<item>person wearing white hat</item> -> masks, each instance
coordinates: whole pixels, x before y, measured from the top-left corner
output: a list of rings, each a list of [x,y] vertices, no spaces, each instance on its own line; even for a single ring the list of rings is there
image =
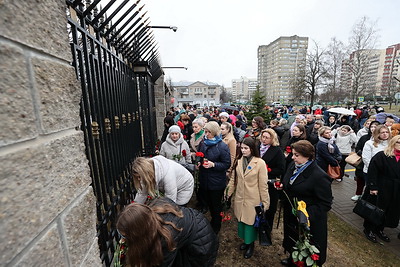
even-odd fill
[[[195,167],[189,168],[192,162],[189,145],[187,143],[183,138],[180,127],[176,125],[172,125],[169,129],[169,133],[167,137],[165,142],[161,146],[160,152],[159,154],[169,159],[176,161],[187,168],[192,169]]]
[[[220,124],[224,122],[228,122],[229,118],[229,114],[226,112],[222,112],[219,114]]]

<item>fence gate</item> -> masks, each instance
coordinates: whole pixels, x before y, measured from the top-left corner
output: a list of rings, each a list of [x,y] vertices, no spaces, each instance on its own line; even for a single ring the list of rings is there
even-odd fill
[[[115,4],[115,0],[106,1],[107,5],[101,11],[98,7],[100,0],[93,1],[67,0],[67,8],[68,30],[76,75],[81,84],[82,89],[81,110],[81,128],[84,133],[87,157],[90,165],[92,184],[97,201],[97,232],[99,240],[100,255],[104,265],[109,266],[112,262],[115,245],[118,239],[115,229],[116,218],[120,210],[133,199],[135,191],[130,175],[130,164],[135,157],[153,153],[156,140],[155,107],[154,94],[154,81],[160,77],[162,73],[159,62],[158,53],[154,51],[154,43],[143,15],[138,16],[143,7],[139,8],[139,1],[135,2],[125,0],[119,5]]]

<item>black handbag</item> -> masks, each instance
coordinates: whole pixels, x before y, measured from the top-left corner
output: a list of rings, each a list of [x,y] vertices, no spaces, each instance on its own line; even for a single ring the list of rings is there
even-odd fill
[[[256,215],[254,227],[258,230],[259,238],[259,244],[262,246],[270,246],[272,245],[271,234],[271,230],[272,230],[267,221],[265,217],[265,213],[263,209],[264,209],[262,203],[260,203],[260,205],[255,207],[256,213]]]
[[[353,212],[357,214],[374,225],[379,226],[384,224],[385,212],[381,209],[364,199],[359,199],[356,204],[353,210]]]

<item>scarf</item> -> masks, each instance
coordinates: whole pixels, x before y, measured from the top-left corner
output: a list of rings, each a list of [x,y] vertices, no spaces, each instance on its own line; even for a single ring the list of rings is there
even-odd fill
[[[251,156],[247,157],[243,156],[243,167],[242,165],[243,169],[243,171],[244,173],[246,169],[251,160],[252,160],[253,156],[249,155]]]
[[[328,149],[329,153],[333,154],[335,150],[335,147],[333,146],[335,139],[333,136],[331,139],[327,139],[321,136],[319,136],[319,140],[324,143],[327,143],[328,145]]]
[[[221,135],[219,135],[214,137],[211,139],[206,139],[208,138],[204,137],[204,144],[207,146],[211,146],[216,144],[222,141],[222,139]]]
[[[261,144],[260,149],[260,157],[264,157],[263,156],[269,148],[270,147],[269,143],[268,145]]]
[[[203,135],[204,131],[203,129],[196,134],[195,135],[195,141],[196,141]]]
[[[400,150],[396,150],[395,148],[394,153],[395,157],[397,162],[399,162],[400,158]]]
[[[312,160],[310,160],[302,164],[295,164],[295,169],[293,174],[290,179],[289,183],[292,185],[299,175],[301,173],[314,161]]]

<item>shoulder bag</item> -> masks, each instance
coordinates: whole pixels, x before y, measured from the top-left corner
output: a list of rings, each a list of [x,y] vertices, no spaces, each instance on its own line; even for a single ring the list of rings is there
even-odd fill
[[[353,152],[352,151],[346,159],[345,158],[346,163],[347,163],[351,165],[354,167],[356,167],[361,163],[362,159],[357,153]]]
[[[341,175],[341,169],[339,165],[337,166],[333,166],[329,164],[328,166],[327,173],[332,179],[339,179]]]
[[[379,226],[383,225],[384,221],[385,214],[384,210],[381,209],[364,199],[359,199],[356,204],[356,205],[353,210],[353,212],[357,214],[374,225]]]

